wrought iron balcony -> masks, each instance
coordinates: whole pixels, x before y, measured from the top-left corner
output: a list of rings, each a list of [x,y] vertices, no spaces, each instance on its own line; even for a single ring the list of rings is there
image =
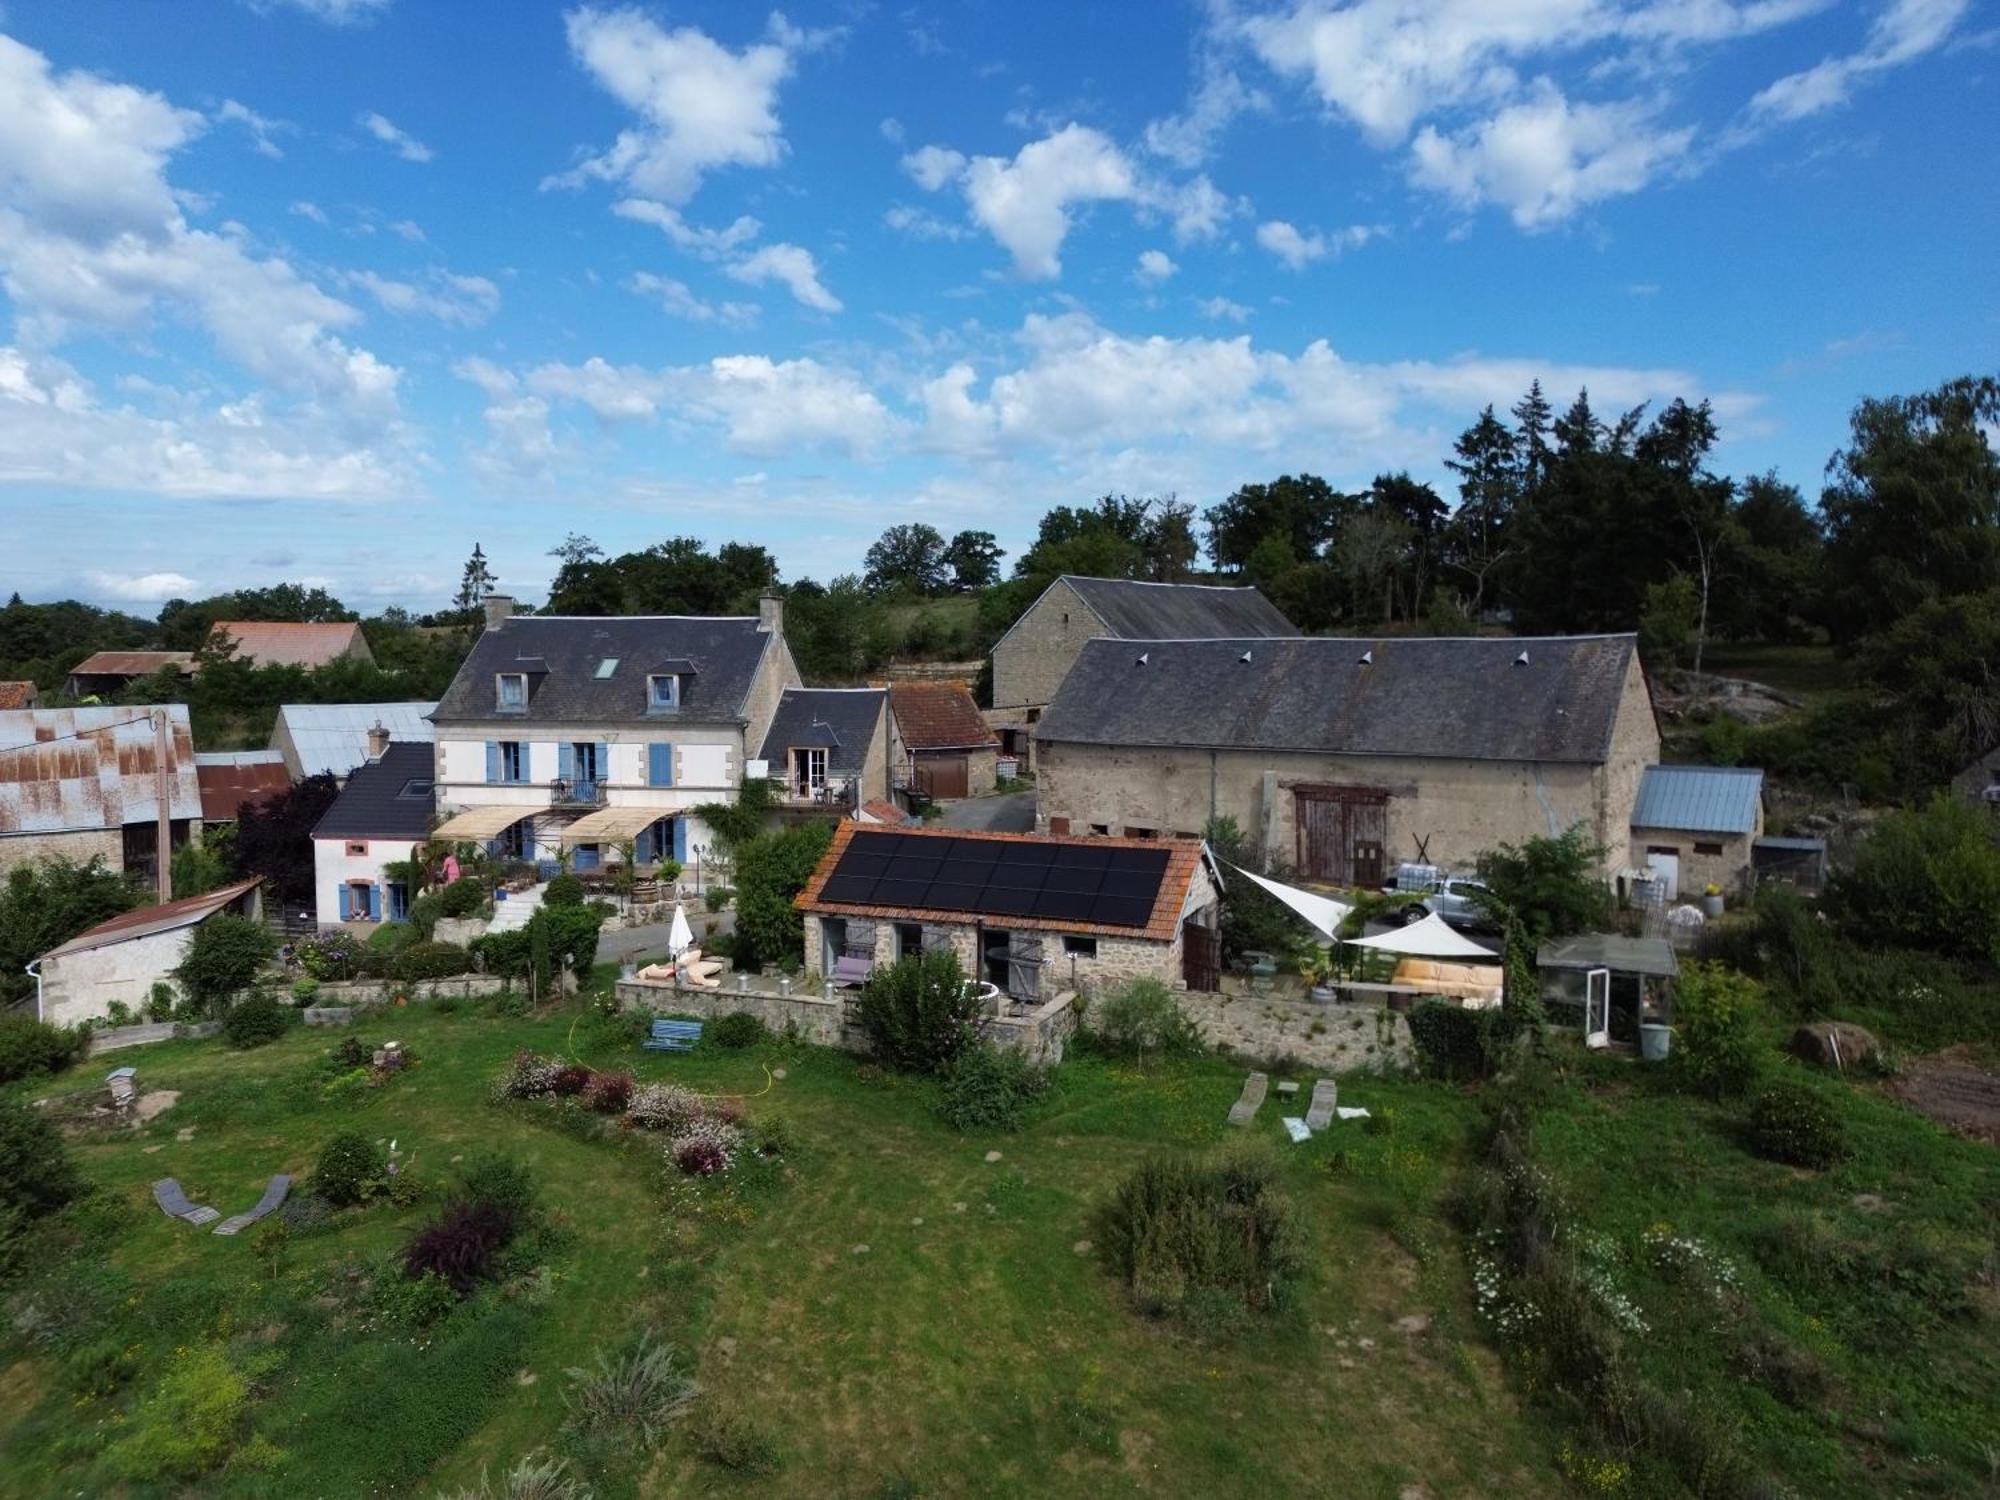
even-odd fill
[[[557,777],[550,783],[551,805],[557,808],[579,807],[590,808],[603,806],[605,799],[604,785],[599,781]]]

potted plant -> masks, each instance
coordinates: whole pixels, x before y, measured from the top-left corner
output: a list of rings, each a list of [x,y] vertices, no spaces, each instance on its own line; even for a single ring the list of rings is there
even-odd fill
[[[1315,1002],[1330,1002],[1335,996],[1329,982],[1333,976],[1334,966],[1330,950],[1316,943],[1301,944],[1292,956],[1294,969],[1307,984],[1309,998]]]
[[[1721,887],[1713,882],[1706,886],[1701,899],[1701,909],[1705,917],[1712,919],[1720,918],[1724,914],[1725,904],[1724,897]]]

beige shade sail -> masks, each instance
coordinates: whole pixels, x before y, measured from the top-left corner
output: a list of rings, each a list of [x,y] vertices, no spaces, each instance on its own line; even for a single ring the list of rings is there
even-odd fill
[[[564,844],[618,842],[632,838],[654,823],[673,814],[669,809],[637,807],[609,807],[589,813],[560,830],[558,837]]]
[[[472,807],[456,813],[432,831],[430,838],[435,841],[459,842],[477,842],[494,838],[517,821],[533,815],[536,809],[517,805]]]

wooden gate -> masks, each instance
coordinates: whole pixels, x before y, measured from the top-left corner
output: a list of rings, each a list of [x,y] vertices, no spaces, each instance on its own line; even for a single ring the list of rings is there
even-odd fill
[[[1183,960],[1183,979],[1190,991],[1212,992],[1218,989],[1221,970],[1221,942],[1219,928],[1209,928],[1190,920],[1182,926]]]
[[[1301,784],[1293,787],[1296,867],[1303,877],[1343,886],[1376,887],[1385,880],[1386,818],[1387,793],[1377,789],[1321,784]]]

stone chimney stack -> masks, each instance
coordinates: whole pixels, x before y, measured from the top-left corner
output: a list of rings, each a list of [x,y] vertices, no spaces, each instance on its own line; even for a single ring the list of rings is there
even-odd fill
[[[483,601],[484,623],[486,629],[493,629],[514,613],[515,602],[512,596],[501,594],[488,594]]]
[[[784,621],[784,602],[782,597],[774,593],[766,593],[759,598],[759,630],[766,633],[782,634]]]
[[[390,742],[390,731],[379,721],[367,732],[367,755],[370,762],[379,761],[385,754]]]

